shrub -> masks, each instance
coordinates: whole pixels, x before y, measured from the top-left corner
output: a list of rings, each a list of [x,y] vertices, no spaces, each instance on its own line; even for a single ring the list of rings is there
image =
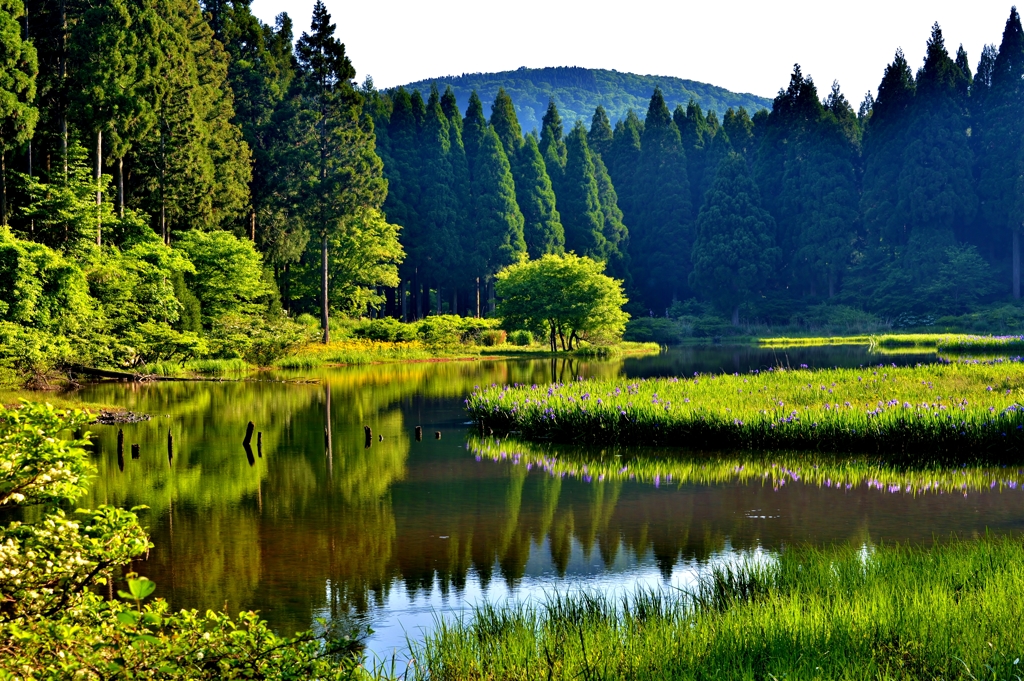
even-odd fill
[[[386,317],[377,319],[365,320],[353,330],[354,337],[384,342],[407,342],[416,340],[417,330],[416,325],[406,324],[394,318]]]
[[[670,319],[660,318],[642,317],[630,320],[627,324],[623,339],[627,341],[640,342],[655,342],[661,345],[677,344],[681,342],[684,334],[679,324]]]
[[[433,350],[447,350],[453,348],[462,342],[463,326],[461,318],[453,315],[439,315],[428,317],[421,321],[417,330],[417,334],[427,347]]]
[[[481,344],[490,347],[505,344],[507,339],[507,335],[505,331],[500,329],[489,329],[481,333]]]
[[[512,332],[509,336],[509,342],[513,345],[523,347],[532,345],[534,341],[533,334],[527,330],[518,330]]]

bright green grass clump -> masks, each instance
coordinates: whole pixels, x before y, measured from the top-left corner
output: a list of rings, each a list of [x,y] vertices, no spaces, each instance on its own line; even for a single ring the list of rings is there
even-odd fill
[[[469,450],[478,460],[487,459],[544,471],[554,477],[569,477],[588,482],[626,480],[659,486],[733,483],[760,484],[778,489],[790,484],[804,484],[842,491],[863,487],[883,493],[916,495],[927,494],[958,494],[994,490],[1024,493],[1024,468],[966,466],[919,468],[907,468],[864,457],[854,459],[810,452],[790,452],[770,456],[746,455],[742,453],[705,455],[693,453],[673,453],[671,457],[652,455],[600,451],[596,453],[589,447],[572,448],[517,440],[470,436],[468,440]]]
[[[937,351],[956,354],[1000,354],[1004,355],[1024,353],[1024,336],[1019,335],[1011,336],[981,336],[964,335],[950,337],[939,341],[937,345]]]
[[[923,548],[887,546],[871,550],[848,548],[788,548],[775,559],[710,570],[690,593],[640,592],[624,598],[585,593],[552,595],[544,603],[485,606],[461,621],[439,621],[435,630],[414,652],[419,677],[434,680],[551,679],[1017,679],[1024,675],[1024,545],[1020,538],[985,538]]]
[[[501,432],[518,432],[524,438],[576,443],[614,443],[630,445],[682,445],[690,448],[869,452],[885,456],[892,463],[920,462],[1018,461],[1024,440],[1024,364],[998,361],[898,367],[818,370],[774,370],[741,375],[701,375],[692,377],[646,380],[585,381],[547,386],[493,386],[474,392],[466,401],[469,412],[482,427]]]
[[[871,341],[871,336],[834,336],[832,337],[782,337],[762,338],[758,339],[759,345],[778,348],[812,346],[849,345],[869,345]]]

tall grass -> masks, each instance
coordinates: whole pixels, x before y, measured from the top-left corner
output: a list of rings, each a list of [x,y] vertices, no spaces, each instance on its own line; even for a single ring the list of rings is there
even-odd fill
[[[309,369],[331,364],[369,364],[383,362],[423,360],[439,357],[439,353],[433,352],[417,341],[405,342],[394,342],[363,340],[356,339],[337,342],[325,345],[319,344],[311,344],[290,355],[275,361],[275,367],[290,369]],[[469,349],[461,355],[475,355],[479,352],[474,349]]]
[[[767,347],[774,347],[779,348],[813,346],[846,345],[869,345],[871,341],[871,336],[862,335],[860,336],[803,337],[781,337],[759,338],[757,344]]]
[[[156,362],[145,365],[136,369],[136,373],[170,377],[186,377],[197,374],[208,375],[222,375],[244,373],[255,369],[240,357],[230,359],[200,359],[188,361],[183,364],[175,362]]]
[[[953,354],[1024,354],[1024,336],[1019,335],[1009,336],[983,336],[963,335],[947,338],[939,341],[937,345],[937,351]]]
[[[501,432],[518,431],[525,439],[547,439],[564,442],[640,445],[678,445],[719,449],[817,450],[879,453],[894,463],[993,461],[1019,460],[1024,438],[1024,364],[996,361],[860,369],[776,370],[740,375],[696,375],[691,378],[640,380],[585,381],[547,386],[494,386],[473,392],[465,402],[471,415],[482,427]]]
[[[760,484],[778,489],[791,484],[809,485],[842,491],[863,487],[880,493],[912,495],[933,494],[961,494],[991,490],[1024,492],[1024,469],[1001,466],[970,466],[911,468],[896,466],[879,459],[865,457],[851,458],[811,452],[790,452],[771,456],[737,453],[706,455],[695,453],[674,453],[670,456],[647,454],[631,454],[628,449],[596,452],[590,447],[574,448],[490,437],[469,436],[468,449],[477,459],[511,463],[525,468],[542,470],[553,477],[570,477],[586,482],[627,480],[660,486],[735,483]]]
[[[975,541],[955,541],[928,549],[897,545],[872,549],[840,548],[787,548],[774,561],[748,562],[735,567],[708,570],[690,592],[642,591],[620,599],[593,593],[552,594],[543,602],[483,606],[463,620],[440,620],[423,643],[413,645],[415,677],[432,681],[502,679],[923,679],[1019,679],[1024,673],[1024,544],[1019,538],[985,538]]]

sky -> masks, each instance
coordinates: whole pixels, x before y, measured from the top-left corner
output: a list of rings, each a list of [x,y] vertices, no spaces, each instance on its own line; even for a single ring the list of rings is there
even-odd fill
[[[324,0],[361,81],[370,74],[379,89],[451,74],[512,70],[519,67],[578,66],[684,78],[713,84],[735,91],[772,97],[787,84],[794,63],[800,63],[805,74],[813,77],[823,97],[836,79],[855,108],[869,89],[873,94],[897,48],[902,47],[913,69],[921,65],[932,24],[939,21],[951,56],[962,43],[974,70],[984,44],[999,42],[1011,4],[1005,0],[944,1],[860,0],[856,3],[795,0],[668,2],[521,0],[509,3],[490,0],[378,0],[355,2]],[[313,0],[253,0],[252,11],[269,24],[279,12],[288,12],[294,20],[296,37],[308,29]]]

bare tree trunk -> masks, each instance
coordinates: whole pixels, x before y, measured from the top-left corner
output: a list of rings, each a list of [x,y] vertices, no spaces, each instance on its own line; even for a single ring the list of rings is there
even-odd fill
[[[102,246],[102,191],[101,187],[102,173],[102,130],[97,130],[97,136],[96,159],[96,177],[97,187],[96,196],[97,218],[97,229],[96,242],[97,246]]]
[[[476,279],[476,318],[480,318],[481,314],[481,306],[480,283],[480,279],[478,276]]]
[[[254,210],[250,214],[250,235],[251,241],[255,243],[256,223],[256,214]]]
[[[732,316],[732,325],[738,327],[739,325],[739,305],[737,304],[734,308]]]
[[[282,290],[283,306],[286,311],[290,313],[291,312],[290,287],[290,263],[286,263],[284,269],[284,280]]]
[[[407,282],[403,281],[400,284],[399,294],[401,297],[401,302],[402,322],[409,322],[408,311],[408,298],[406,294],[406,290]]]
[[[321,242],[321,275],[322,297],[322,316],[323,344],[330,344],[329,316],[328,297],[328,254],[327,233],[323,232]]]
[[[453,315],[458,315],[458,286],[453,287],[452,298],[452,306],[451,311]]]
[[[118,159],[118,212],[119,218],[124,218],[124,182],[123,157]]]
[[[437,306],[437,315],[442,315],[442,289],[439,283],[436,290]]]
[[[1020,289],[1021,274],[1020,259],[1020,236],[1019,229],[1012,230],[1012,290],[1014,299],[1019,300],[1021,296]]]
[[[550,347],[552,352],[557,352],[556,338],[555,331],[555,326],[551,325],[549,333],[549,341]]]
[[[0,224],[7,226],[7,197],[6,174],[6,151],[0,151]]]

